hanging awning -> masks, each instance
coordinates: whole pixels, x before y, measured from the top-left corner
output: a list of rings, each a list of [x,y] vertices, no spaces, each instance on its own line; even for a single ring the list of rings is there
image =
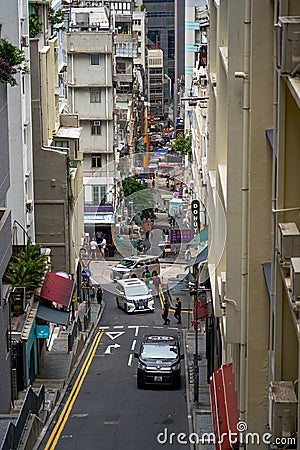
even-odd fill
[[[200,231],[188,244],[189,245],[200,245],[201,242],[204,242],[208,240],[208,225],[201,230]]]
[[[239,433],[237,427],[239,417],[239,413],[237,405],[237,394],[234,385],[234,376],[232,368],[232,363],[221,366],[218,370],[213,373],[210,383],[210,394],[212,410],[213,427],[215,438],[215,444],[216,450],[231,450],[239,448],[238,437],[239,439]]]
[[[208,247],[206,243],[202,250],[198,253],[197,257],[191,260],[185,267],[185,269],[189,268],[189,267],[197,265],[202,263],[207,262],[208,258]]]
[[[70,312],[59,310],[40,304],[38,308],[37,314],[36,318],[37,317],[48,322],[55,323],[59,325],[68,325],[69,320]]]
[[[49,301],[54,302],[68,308],[71,302],[75,285],[74,280],[67,279],[63,277],[52,272],[47,272],[43,285],[41,289],[40,297]]]

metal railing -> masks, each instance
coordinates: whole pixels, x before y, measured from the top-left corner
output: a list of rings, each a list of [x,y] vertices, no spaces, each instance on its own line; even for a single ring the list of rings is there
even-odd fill
[[[78,332],[82,331],[82,325],[80,320],[78,316],[77,318],[72,324],[70,333],[68,335],[68,352],[71,352],[75,339],[77,338]]]
[[[15,423],[10,422],[7,429],[4,439],[2,443],[1,450],[15,450],[17,449],[30,414],[38,414],[45,400],[45,388],[43,384],[38,393],[35,393],[31,387],[28,388],[22,407]]]

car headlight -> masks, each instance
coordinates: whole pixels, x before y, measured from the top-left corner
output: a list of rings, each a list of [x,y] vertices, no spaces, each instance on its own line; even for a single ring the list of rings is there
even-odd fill
[[[137,364],[138,368],[139,369],[143,370],[147,367],[139,361],[138,362],[138,366]]]
[[[172,372],[173,371],[180,370],[181,367],[180,362],[176,364],[171,367]]]

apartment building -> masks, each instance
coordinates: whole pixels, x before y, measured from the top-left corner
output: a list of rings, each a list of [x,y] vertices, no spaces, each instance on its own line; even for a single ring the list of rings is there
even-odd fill
[[[164,72],[163,51],[160,49],[148,49],[148,100],[150,103],[149,113],[150,117],[150,122],[158,125],[164,122]]]
[[[114,118],[113,63],[113,33],[108,9],[103,6],[90,6],[90,2],[77,2],[75,6],[68,7],[64,10],[69,16],[69,22],[66,37],[66,47],[68,62],[68,112],[78,115],[81,131],[81,149],[83,153],[83,176],[85,215],[85,231],[94,236],[99,229],[107,233],[108,240],[111,238],[110,229],[113,224],[112,191],[114,183]]]
[[[299,428],[299,265],[300,258],[299,207],[300,186],[297,171],[299,164],[299,120],[300,52],[298,37],[300,30],[300,4],[291,0],[267,2],[248,0],[237,2],[210,0],[209,5],[210,28],[209,35],[207,131],[203,124],[200,101],[194,102],[193,161],[193,176],[198,198],[205,196],[209,222],[209,246],[208,265],[212,291],[213,315],[211,319],[215,330],[214,351],[208,355],[211,380],[211,399],[215,434],[220,433],[220,429],[235,432],[238,419],[245,422],[245,433],[255,435],[250,448],[263,448],[266,444],[261,438],[264,433],[271,433],[273,442],[277,438],[292,448],[300,448],[300,441],[296,439]],[[193,69],[193,94],[202,97],[205,84],[205,72]]]
[[[31,94],[30,82],[30,78],[29,74],[17,74],[17,85],[12,88],[8,86],[8,107],[9,129],[14,131],[9,133],[10,161],[11,170],[14,175],[10,181],[10,188],[7,195],[7,204],[12,213],[12,220],[14,229],[13,236],[13,243],[16,245],[22,245],[26,244],[28,237],[33,241],[35,240],[34,211],[33,170],[32,137],[31,106],[30,98]],[[1,37],[7,39],[14,45],[21,48],[28,61],[29,59],[29,35],[28,10],[28,0],[23,0],[20,2],[0,2],[2,5],[2,18]]]
[[[7,89],[6,83],[0,83],[0,107],[1,113],[0,118],[1,140],[0,165],[0,235],[0,329],[0,354],[1,376],[0,393],[1,399],[0,412],[4,414],[8,413],[10,409],[12,395],[11,382],[11,369],[9,339],[9,321],[10,307],[9,303],[6,299],[6,291],[3,285],[3,277],[8,265],[12,252],[12,233],[11,212],[7,207],[7,194],[10,184],[9,147],[8,118]],[[4,19],[2,15],[0,22]]]

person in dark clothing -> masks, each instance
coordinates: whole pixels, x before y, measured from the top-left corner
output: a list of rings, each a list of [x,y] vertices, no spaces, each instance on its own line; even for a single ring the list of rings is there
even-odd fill
[[[103,290],[101,286],[98,286],[96,295],[97,299],[97,303],[100,305],[102,304],[103,294]]]
[[[182,306],[181,301],[179,297],[177,297],[176,300],[176,302],[174,316],[177,320],[177,323],[180,324],[181,324],[181,312]]]
[[[162,317],[164,321],[164,325],[166,325],[170,324],[170,319],[168,319],[169,309],[168,303],[165,299],[163,306],[163,310]]]

